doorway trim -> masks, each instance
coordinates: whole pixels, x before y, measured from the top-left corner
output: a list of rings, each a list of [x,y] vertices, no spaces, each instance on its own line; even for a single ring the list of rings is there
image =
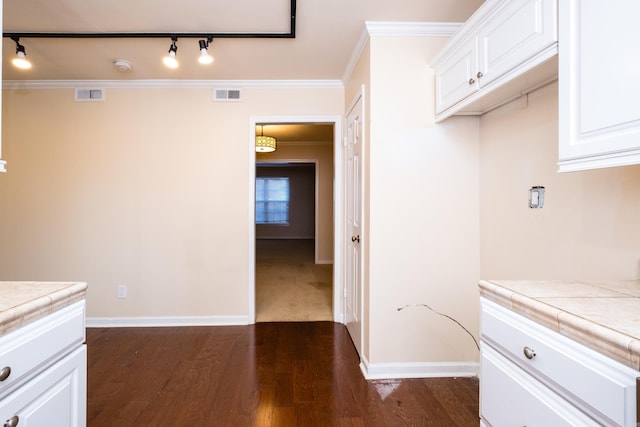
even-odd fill
[[[343,269],[342,262],[342,236],[343,232],[342,215],[343,186],[342,167],[342,117],[338,115],[286,116],[250,116],[249,121],[249,192],[249,263],[248,298],[248,316],[249,324],[254,324],[256,320],[255,287],[256,283],[255,278],[255,191],[256,165],[255,142],[255,131],[257,123],[285,123],[289,124],[304,123],[330,123],[334,125],[333,149],[333,196],[334,200],[333,213],[333,235],[334,239],[333,246],[333,321],[339,323],[344,323],[342,280]]]

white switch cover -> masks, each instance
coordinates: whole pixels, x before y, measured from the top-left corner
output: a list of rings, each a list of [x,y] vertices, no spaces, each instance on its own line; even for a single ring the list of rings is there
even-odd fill
[[[529,208],[542,208],[544,204],[544,196],[545,188],[542,186],[533,186],[529,191]]]
[[[127,296],[127,289],[126,285],[118,285],[117,290],[117,298],[120,299],[125,299]]]

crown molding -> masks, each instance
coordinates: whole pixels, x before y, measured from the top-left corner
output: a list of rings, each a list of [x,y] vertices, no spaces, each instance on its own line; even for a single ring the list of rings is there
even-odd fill
[[[342,89],[343,85],[341,80],[14,80],[7,80],[2,83],[3,89],[55,89],[85,87],[116,88],[124,89],[131,88],[167,88],[174,89],[178,88],[195,89],[228,88],[284,88],[305,89],[309,88],[326,89]]]
[[[364,48],[371,37],[387,36],[408,37],[450,37],[457,33],[463,25],[463,23],[444,22],[380,22],[366,21],[364,25],[359,39],[353,51],[342,78],[342,82],[347,82],[351,75]]]
[[[456,33],[462,27],[463,23],[441,22],[375,22],[367,21],[365,24],[365,30],[371,36],[417,36],[440,37],[449,37]]]

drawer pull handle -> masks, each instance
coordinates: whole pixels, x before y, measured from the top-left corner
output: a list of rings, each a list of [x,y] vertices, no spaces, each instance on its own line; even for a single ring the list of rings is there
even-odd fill
[[[4,425],[4,427],[15,427],[18,425],[19,421],[19,417],[16,415],[6,421]]]
[[[11,372],[11,368],[7,366],[7,367],[2,368],[0,371],[0,381],[4,381],[5,380],[10,376]]]
[[[532,359],[536,356],[536,351],[528,347],[524,347],[523,352],[526,358],[531,360]]]

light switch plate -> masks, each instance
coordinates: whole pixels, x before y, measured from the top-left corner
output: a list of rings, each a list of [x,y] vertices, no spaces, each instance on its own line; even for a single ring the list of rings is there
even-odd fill
[[[529,208],[542,208],[544,204],[544,199],[545,187],[541,186],[533,186],[529,191]]]

